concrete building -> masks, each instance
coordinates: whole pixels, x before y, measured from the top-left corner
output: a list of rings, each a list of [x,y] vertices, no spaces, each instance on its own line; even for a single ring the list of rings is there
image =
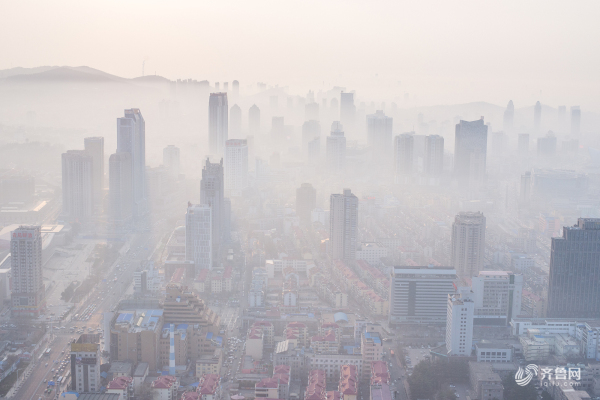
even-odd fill
[[[93,160],[93,193],[95,206],[100,206],[102,202],[104,186],[104,137],[88,137],[84,139],[84,150],[89,154],[90,154]]]
[[[367,379],[370,377],[371,369],[371,364],[374,362],[381,361],[383,357],[383,353],[384,349],[381,330],[381,326],[374,324],[366,324],[362,332],[361,339],[362,368],[359,370],[363,379]]]
[[[240,107],[235,103],[230,109],[229,113],[229,117],[228,136],[231,136],[233,138],[238,138],[241,136],[242,128],[242,112]]]
[[[260,133],[260,118],[261,120],[260,109],[254,104],[249,108],[248,119],[249,134],[255,137]]]
[[[481,341],[475,345],[475,351],[477,358],[477,362],[502,363],[509,363],[513,362],[514,347],[501,343],[490,343],[485,341]]]
[[[79,150],[70,150],[62,154],[62,198],[63,212],[64,216],[74,221],[88,221],[94,213],[94,187],[93,158],[91,154],[85,151]]]
[[[380,164],[386,164],[391,160],[393,119],[394,118],[386,116],[382,110],[377,110],[375,114],[367,115],[367,135],[368,143],[371,148],[373,162]]]
[[[384,258],[388,256],[388,248],[380,246],[376,243],[361,243],[359,248],[356,251],[356,260],[363,260],[373,266],[377,266],[381,264],[381,258]]]
[[[343,194],[332,194],[330,197],[330,223],[329,227],[330,235],[330,253],[333,260],[354,261],[356,258],[358,220],[358,198],[352,194],[350,189],[344,189]]]
[[[225,192],[227,196],[241,196],[242,192],[248,185],[248,147],[246,139],[231,139],[226,141],[225,146],[225,164],[224,168],[225,180]]]
[[[78,392],[99,392],[101,388],[100,375],[99,334],[83,334],[74,342],[70,346],[70,352],[71,388]]]
[[[216,348],[213,354],[209,354],[201,355],[201,357],[196,360],[196,377],[201,377],[206,374],[219,374],[222,366],[223,360],[223,354],[222,349]]]
[[[476,325],[508,325],[513,317],[521,315],[523,284],[523,276],[509,271],[480,271],[478,276],[471,278],[471,289],[472,293],[471,298],[476,306],[474,312]]]
[[[534,107],[534,131],[535,133],[539,133],[541,128],[541,115],[542,111],[541,102],[537,101]]]
[[[308,120],[303,123],[302,128],[302,138],[303,152],[308,155],[309,153],[308,149],[309,147],[309,143],[315,140],[320,138],[321,134],[321,126],[318,120]]]
[[[109,180],[110,218],[113,223],[118,226],[122,226],[131,222],[133,218],[133,176],[131,154],[123,152],[112,154],[109,159]]]
[[[296,213],[299,218],[301,223],[305,225],[309,225],[311,221],[311,213],[316,207],[316,189],[309,183],[303,183],[300,188],[296,189]]]
[[[173,145],[169,145],[163,149],[163,164],[170,178],[177,180],[180,174],[180,149]]]
[[[212,212],[211,216],[212,220],[212,234],[211,239],[213,252],[212,257],[213,266],[220,266],[221,256],[221,250],[224,239],[229,237],[228,226],[227,221],[229,220],[224,195],[224,183],[223,160],[221,159],[220,163],[211,163],[207,157],[206,163],[202,171],[202,176],[200,192],[200,204],[211,206]]]
[[[434,179],[439,179],[443,172],[444,162],[444,137],[437,135],[428,135],[425,139],[424,171],[429,178],[434,180],[432,183],[438,183]]]
[[[413,158],[414,136],[413,132],[409,133],[406,133],[399,135],[394,138],[394,170],[396,179],[396,183],[408,183],[407,179],[410,177],[413,171]]]
[[[354,93],[350,92],[341,92],[340,97],[340,122],[347,128],[348,132],[353,133],[355,127],[356,115],[356,107],[354,103]]]
[[[209,149],[212,155],[223,155],[225,151],[225,143],[228,139],[228,106],[227,93],[211,93],[209,99]]]
[[[13,317],[30,317],[37,318],[45,307],[45,289],[43,281],[42,268],[42,239],[40,226],[20,226],[11,233],[11,274],[12,278],[11,293],[11,312]]]
[[[574,106],[572,107],[571,108],[571,131],[570,133],[572,137],[579,137],[581,132],[580,128],[581,124],[581,110],[579,106]]]
[[[139,109],[126,109],[124,113],[124,118],[117,118],[117,153],[130,153],[132,177],[132,207],[134,218],[139,218],[146,214],[148,210],[146,195],[146,174],[145,151],[145,121]]]
[[[486,221],[482,212],[460,212],[455,218],[452,228],[451,257],[451,263],[460,278],[469,278],[477,276],[484,264],[485,248],[485,235]]]
[[[173,376],[166,375],[162,375],[155,379],[151,384],[151,389],[153,396],[153,400],[177,400],[177,392],[179,385],[179,379]]]
[[[326,142],[326,161],[329,172],[343,172],[346,164],[346,138],[344,135],[343,127],[341,123],[335,120],[332,124],[330,136],[327,137]]]
[[[106,387],[106,394],[116,394],[120,395],[119,400],[126,400],[131,399],[134,393],[134,389],[133,378],[129,376],[119,376],[108,383]]]
[[[199,205],[193,205],[189,204],[186,215],[186,260],[194,261],[196,275],[203,269],[212,269],[213,265],[213,255],[212,248],[213,232],[212,228],[213,220],[213,209],[209,206],[205,204]]]
[[[389,300],[389,324],[409,323],[442,324],[446,322],[448,294],[455,293],[454,282],[456,275],[456,271],[450,267],[437,267],[429,266],[413,267],[408,266],[404,267],[395,267],[391,274],[391,280]]]
[[[483,116],[480,120],[470,122],[461,120],[456,126],[455,135],[454,175],[461,185],[481,184],[485,179],[486,173],[487,143],[488,126],[484,124]]]
[[[459,294],[449,294],[448,299],[446,327],[446,350],[448,355],[453,356],[461,356],[468,357],[471,355],[473,339],[473,330],[474,302],[469,298],[469,294],[464,292]]]
[[[494,372],[490,363],[471,362],[469,364],[469,376],[472,389],[476,396],[475,398],[480,400],[491,399],[504,400],[503,394],[504,388],[502,384],[502,380],[498,373]]]

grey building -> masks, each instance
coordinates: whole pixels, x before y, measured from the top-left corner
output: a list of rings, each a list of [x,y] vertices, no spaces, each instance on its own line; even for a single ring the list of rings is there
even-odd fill
[[[332,124],[330,136],[327,137],[326,146],[326,156],[327,166],[330,172],[340,172],[344,170],[346,163],[346,136],[345,138],[342,124],[338,121],[334,121]]]
[[[38,317],[41,312],[45,307],[45,299],[44,301],[45,290],[42,273],[42,247],[41,226],[21,226],[11,233],[11,293],[11,309],[12,317]]]
[[[330,197],[330,240],[329,244],[331,257],[335,260],[354,261],[356,257],[358,222],[358,198],[352,193],[350,189],[344,189],[343,194],[332,194]]]
[[[90,219],[94,211],[94,192],[93,159],[91,154],[83,150],[70,150],[62,154],[62,206],[64,215],[72,220],[85,221]]]
[[[102,202],[104,183],[104,137],[88,137],[84,139],[84,149],[92,156],[93,162],[93,188],[94,192],[95,206],[100,206]]]
[[[255,136],[260,133],[260,122],[261,116],[259,107],[254,104],[250,107],[248,115],[248,120],[249,134]]]
[[[483,116],[480,120],[472,121],[461,121],[456,125],[455,136],[454,174],[458,181],[463,184],[474,184],[484,181],[486,172],[487,146],[487,140],[488,126],[484,125]]]
[[[110,210],[110,219],[115,225],[120,226],[130,223],[133,217],[133,202],[132,165],[130,153],[115,153],[110,156],[109,161],[109,188]]]
[[[146,175],[145,152],[145,121],[139,109],[126,109],[123,118],[117,118],[117,153],[129,153],[131,158],[132,184],[132,208],[134,217],[139,218],[147,213],[146,192]]]
[[[212,245],[213,251],[212,260],[215,265],[219,264],[223,237],[228,236],[229,232],[225,233],[224,218],[225,213],[224,198],[224,180],[223,159],[218,163],[211,163],[207,158],[205,166],[202,171],[202,176],[200,192],[200,204],[210,206],[212,210]]]
[[[477,275],[482,268],[484,263],[485,249],[485,238],[486,220],[482,212],[460,212],[455,218],[452,228],[451,255],[451,264],[460,278],[470,278]]]
[[[300,188],[296,189],[296,213],[300,220],[301,224],[310,224],[311,218],[311,214],[312,210],[316,208],[316,189],[309,183],[303,183]]]
[[[373,161],[380,163],[387,163],[391,157],[392,141],[393,118],[386,116],[382,110],[377,110],[375,114],[367,115],[367,127],[368,143],[371,147]]]
[[[397,178],[406,177],[412,175],[413,165],[414,141],[414,132],[400,134],[394,138],[394,164],[395,174]]]
[[[221,155],[224,153],[225,143],[228,138],[228,106],[227,93],[211,93],[209,99],[209,147],[211,154]]]

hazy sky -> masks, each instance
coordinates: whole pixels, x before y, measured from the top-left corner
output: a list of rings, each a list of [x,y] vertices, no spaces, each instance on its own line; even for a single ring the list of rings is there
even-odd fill
[[[404,94],[409,92],[412,104],[456,103],[482,100],[504,105],[512,97],[517,108],[532,104],[537,100],[550,105],[581,105],[584,110],[600,111],[600,1],[446,1],[320,1],[216,0],[212,1],[122,0],[83,1],[59,0],[45,1],[3,0],[0,6],[0,69],[46,65],[85,65],[124,77],[141,76],[142,62],[146,58],[146,74],[158,74],[172,79],[189,78],[223,81],[240,80],[242,89],[258,81],[289,86],[292,93],[305,94],[308,87],[317,90],[337,85],[357,90],[357,94],[377,100],[399,98],[404,107]]]

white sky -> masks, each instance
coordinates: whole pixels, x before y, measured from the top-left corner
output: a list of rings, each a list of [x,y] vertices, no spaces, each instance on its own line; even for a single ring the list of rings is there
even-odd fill
[[[317,90],[335,85],[344,86],[376,101],[415,95],[419,104],[442,104],[475,101],[488,101],[502,105],[513,99],[517,108],[533,104],[537,99],[548,105],[581,105],[585,111],[600,111],[600,1],[533,1],[515,0],[493,1],[385,1],[381,0],[361,1],[178,0],[26,1],[0,0],[0,69],[46,65],[85,65],[124,77],[140,77],[144,58],[147,74],[158,74],[172,79],[189,78],[223,81],[240,80],[242,88],[258,81],[290,87],[290,92],[304,94],[310,88]]]

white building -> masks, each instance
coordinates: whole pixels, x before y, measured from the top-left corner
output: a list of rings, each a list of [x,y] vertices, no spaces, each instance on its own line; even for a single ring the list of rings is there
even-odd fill
[[[452,266],[456,269],[458,276],[462,278],[470,278],[477,275],[483,266],[485,253],[485,236],[486,220],[484,216],[481,212],[461,212],[456,216],[452,227],[451,262]]]
[[[194,261],[196,274],[203,269],[212,269],[212,208],[207,205],[193,205],[189,204],[186,215],[186,260]]]
[[[363,260],[374,266],[381,264],[381,258],[384,258],[388,256],[388,250],[386,247],[382,247],[375,243],[361,243],[360,248],[356,250],[356,260]]]
[[[112,222],[119,226],[125,225],[131,221],[133,217],[133,176],[131,154],[126,152],[112,154],[109,159],[109,192],[110,218]]]
[[[263,307],[265,298],[264,291],[262,290],[250,290],[248,294],[248,302],[249,307]]]
[[[408,323],[446,323],[448,294],[455,293],[454,282],[456,275],[456,271],[449,267],[434,267],[430,266],[408,267],[395,267],[391,274],[389,324]]]
[[[393,118],[385,116],[384,112],[381,110],[377,110],[375,114],[367,115],[367,133],[369,146],[371,146],[373,161],[377,163],[386,163],[391,159],[392,151],[392,140]]]
[[[327,166],[330,172],[339,172],[344,170],[346,162],[346,139],[344,135],[342,124],[338,121],[333,121],[330,135],[326,139],[326,158]]]
[[[513,317],[520,315],[522,302],[523,276],[519,274],[515,274],[509,271],[480,271],[479,274],[471,279],[471,290],[473,293],[472,298],[475,304],[475,317],[478,322],[487,325],[507,325]]]
[[[170,177],[174,179],[178,179],[180,172],[180,149],[173,145],[169,145],[163,149],[163,164],[168,173]]]
[[[225,194],[228,196],[240,196],[242,192],[248,185],[248,147],[246,139],[231,139],[226,141],[225,146],[224,171],[225,177]]]
[[[315,209],[311,211],[311,222],[318,222],[326,226],[328,226],[330,221],[330,214],[329,210],[324,210],[319,208],[315,208]]]
[[[501,343],[484,343],[480,342],[475,345],[476,354],[477,358],[477,362],[505,363],[509,363],[512,362],[513,354],[513,348],[510,347]]]
[[[92,334],[82,334],[76,342],[71,343],[71,359],[75,358],[75,366],[71,370],[75,373],[72,377],[72,386],[75,391],[80,392],[99,392],[101,387],[100,380],[100,368],[99,345],[97,342],[98,335]]]
[[[473,327],[474,305],[473,301],[468,297],[468,293],[463,293],[459,294],[448,294],[447,300],[446,339],[446,348],[448,355],[457,356],[471,356],[473,336]]]
[[[326,372],[328,380],[338,380],[340,375],[340,371],[343,365],[355,365],[358,371],[363,371],[363,358],[361,354],[313,354],[308,355],[306,368],[307,370],[316,369],[320,369]]]
[[[12,278],[11,309],[13,317],[38,317],[42,309],[45,308],[45,290],[42,273],[42,239],[40,226],[21,226],[12,232],[10,245],[11,247],[11,274]]]
[[[161,291],[164,281],[164,277],[159,274],[159,270],[154,267],[154,263],[151,261],[149,261],[144,269],[134,272],[134,292],[138,293],[159,292]]]
[[[330,197],[330,250],[332,259],[336,260],[353,261],[356,259],[357,236],[358,224],[358,198],[352,193],[350,189],[344,189],[343,194],[332,194]]]
[[[295,273],[307,275],[306,274],[309,270],[315,266],[313,261],[309,260],[297,259],[282,259],[278,260],[266,260],[265,265],[266,270],[268,278],[274,278],[275,274],[280,274],[288,268],[292,268]]]
[[[94,211],[94,189],[93,158],[91,154],[82,150],[70,150],[62,154],[62,196],[63,214],[68,218],[76,220],[88,220],[92,215]]]

